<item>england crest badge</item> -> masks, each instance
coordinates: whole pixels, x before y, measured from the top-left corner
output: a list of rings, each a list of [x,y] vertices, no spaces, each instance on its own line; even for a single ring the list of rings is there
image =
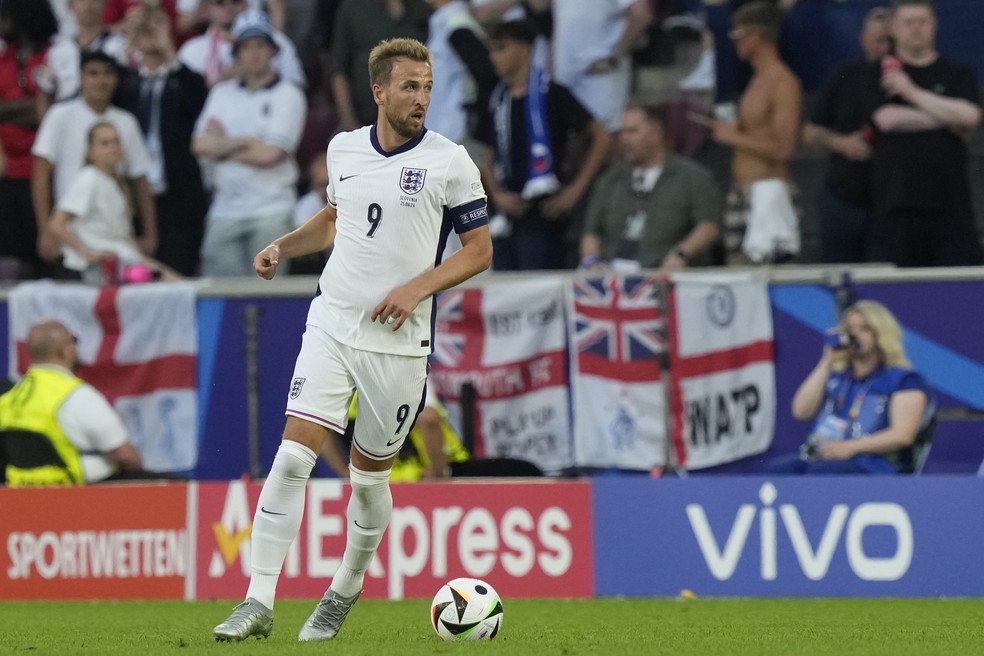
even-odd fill
[[[300,394],[304,383],[307,378],[299,377],[293,380],[291,386],[289,396],[292,400],[297,398]]]
[[[403,167],[400,182],[400,187],[403,192],[410,195],[418,193],[423,187],[426,174],[426,169]]]

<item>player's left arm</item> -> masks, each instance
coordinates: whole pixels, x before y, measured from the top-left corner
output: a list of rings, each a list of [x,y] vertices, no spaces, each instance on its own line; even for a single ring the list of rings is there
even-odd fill
[[[392,317],[394,321],[392,330],[398,330],[421,301],[441,291],[452,287],[487,269],[492,263],[492,242],[487,223],[458,235],[463,247],[435,268],[392,290],[374,309],[371,316],[371,321],[379,320],[382,324]]]

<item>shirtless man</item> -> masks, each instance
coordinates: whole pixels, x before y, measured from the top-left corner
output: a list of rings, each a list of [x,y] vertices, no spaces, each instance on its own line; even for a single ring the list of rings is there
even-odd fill
[[[786,224],[796,235],[780,234],[772,240],[772,246],[764,255],[760,249],[752,253],[743,243],[750,216],[757,208],[751,206],[752,197],[766,199],[770,205],[777,202],[792,209],[787,163],[796,149],[802,106],[802,91],[798,79],[779,57],[777,43],[782,13],[770,2],[753,2],[740,7],[732,17],[733,28],[729,34],[735,45],[739,58],[752,66],[753,75],[739,102],[737,123],[713,121],[712,136],[717,142],[734,148],[732,164],[733,188],[728,197],[728,207],[724,221],[724,240],[728,264],[747,264],[751,262],[782,262],[798,252],[799,241],[795,215],[789,216]],[[757,183],[760,188],[753,192],[752,186]]]

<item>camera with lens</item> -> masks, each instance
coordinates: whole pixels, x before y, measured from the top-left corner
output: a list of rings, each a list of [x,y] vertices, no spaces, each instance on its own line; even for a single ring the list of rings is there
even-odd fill
[[[842,350],[852,348],[856,348],[857,344],[856,338],[852,335],[840,331],[826,334],[824,340],[825,346],[827,346],[834,350]]]

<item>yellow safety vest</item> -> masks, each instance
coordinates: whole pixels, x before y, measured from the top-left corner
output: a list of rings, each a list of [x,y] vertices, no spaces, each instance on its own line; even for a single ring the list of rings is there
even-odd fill
[[[84,382],[73,375],[42,367],[32,367],[18,384],[0,397],[0,431],[28,431],[45,436],[63,461],[64,465],[54,463],[30,468],[23,468],[8,463],[6,469],[6,480],[9,487],[81,485],[85,483],[80,453],[64,433],[57,420],[58,410],[70,394]]]
[[[424,470],[430,463],[423,436],[416,426],[411,431],[408,438],[393,464],[390,480],[396,482],[415,482],[421,479]],[[448,422],[447,413],[443,405],[438,401],[434,407],[441,419],[441,429],[444,440],[444,450],[448,463],[464,462],[470,460],[470,455]],[[358,395],[353,398],[349,411],[350,420],[355,419],[357,414],[357,405]]]

